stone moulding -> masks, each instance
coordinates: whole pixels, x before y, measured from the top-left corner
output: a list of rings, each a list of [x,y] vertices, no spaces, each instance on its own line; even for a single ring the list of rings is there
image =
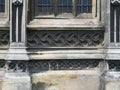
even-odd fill
[[[104,36],[104,31],[102,30],[97,31],[92,30],[86,31],[87,30],[77,31],[78,30],[71,31],[67,30],[55,31],[49,31],[43,30],[45,31],[32,30],[28,30],[27,33],[27,49],[26,53],[31,57],[28,59],[32,60],[37,59],[84,59],[101,59],[103,58],[103,54]],[[4,31],[0,31],[0,47],[3,48],[7,48],[3,51],[1,48],[1,52],[0,55],[1,55],[0,59],[4,59],[7,53],[7,49],[10,47],[9,43],[9,31],[5,30]],[[9,56],[14,55],[14,54],[10,52]],[[13,51],[16,52],[16,50]],[[85,56],[87,55],[88,57]],[[10,59],[11,61],[11,58]]]

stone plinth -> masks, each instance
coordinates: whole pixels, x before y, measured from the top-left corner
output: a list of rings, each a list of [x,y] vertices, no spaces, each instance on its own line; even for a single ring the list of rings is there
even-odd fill
[[[99,90],[100,85],[100,81],[99,77],[100,77],[98,72],[94,71],[85,71],[87,70],[83,71],[76,70],[74,71],[70,71],[66,70],[68,71],[49,71],[38,73],[32,75],[32,79],[33,89],[31,90],[89,90],[87,89],[92,90]]]
[[[5,73],[6,72],[0,69],[0,90],[2,90],[2,86],[3,78]]]
[[[6,73],[2,83],[2,90],[31,90],[31,81],[29,75],[26,73]]]
[[[105,78],[105,84],[106,82],[105,86],[105,90],[120,90],[120,72],[108,72]]]
[[[8,60],[29,60],[29,55],[28,57],[27,53],[24,43],[12,43],[10,46],[10,47],[5,59]]]

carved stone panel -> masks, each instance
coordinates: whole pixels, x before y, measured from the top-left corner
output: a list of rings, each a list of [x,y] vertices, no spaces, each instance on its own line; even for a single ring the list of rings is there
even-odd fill
[[[27,47],[33,47],[31,48],[42,47],[40,48],[45,47],[92,47],[103,46],[104,38],[104,31],[42,31],[30,30],[26,33],[28,34],[27,41]],[[3,47],[8,47],[10,42],[9,41],[9,31],[0,31],[0,46]]]
[[[78,30],[70,31],[37,31],[33,30],[35,31],[28,31],[28,41],[27,43],[28,47],[36,48],[37,47],[43,48],[50,47],[77,47],[75,48],[80,47],[92,47],[103,46],[104,36],[104,31],[76,31]]]

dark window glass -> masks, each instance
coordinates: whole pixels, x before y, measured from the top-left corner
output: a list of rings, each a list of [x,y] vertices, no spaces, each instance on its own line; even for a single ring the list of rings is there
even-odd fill
[[[82,13],[92,13],[92,0],[37,0],[37,9],[39,10],[37,10],[40,15],[47,15],[54,14],[56,16],[63,13],[70,13],[74,15],[75,12],[75,16]]]
[[[4,12],[5,10],[5,0],[0,0],[0,12]]]
[[[92,0],[77,0],[77,13],[91,13],[92,11]]]
[[[72,0],[58,0],[58,13],[72,13]]]
[[[48,15],[53,13],[53,0],[38,0],[38,6],[37,4],[38,8],[38,12],[40,12],[40,14],[44,14]]]

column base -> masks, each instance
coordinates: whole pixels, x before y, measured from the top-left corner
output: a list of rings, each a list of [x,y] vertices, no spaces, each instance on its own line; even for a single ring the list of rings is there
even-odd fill
[[[22,73],[6,73],[4,78],[3,79],[2,86],[2,90],[31,90],[31,81],[30,77],[28,73],[24,73],[20,72]]]
[[[29,60],[29,58],[27,54],[27,51],[26,51],[24,43],[12,43],[10,46],[8,53],[5,59],[8,60]]]
[[[120,48],[116,49],[112,48],[114,49],[107,49],[105,55],[105,59],[108,60],[120,60],[120,49],[118,49]]]
[[[120,72],[113,71],[109,71],[106,73],[105,80],[105,90],[120,90]]]

